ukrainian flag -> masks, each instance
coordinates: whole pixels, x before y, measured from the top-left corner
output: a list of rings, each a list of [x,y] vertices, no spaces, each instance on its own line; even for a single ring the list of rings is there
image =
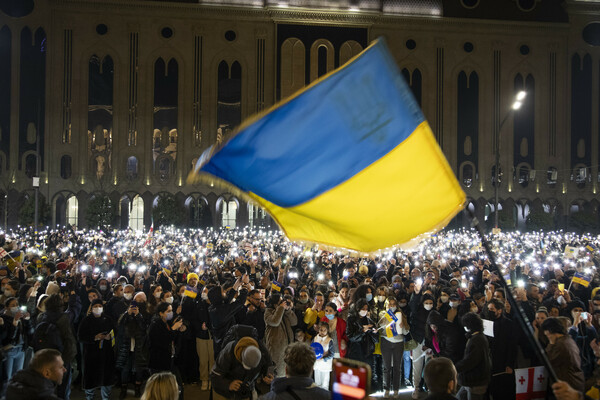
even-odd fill
[[[194,299],[197,297],[198,289],[195,287],[187,285],[184,291],[184,296],[190,297],[190,298]]]
[[[272,291],[280,292],[282,288],[282,285],[276,281],[273,281],[271,287]]]
[[[218,178],[248,196],[267,210],[290,239],[313,242],[360,251],[368,252],[406,242],[422,234],[442,229],[464,206],[465,196],[432,133],[409,88],[404,81],[384,42],[381,38],[346,64],[263,114],[242,125],[234,136],[224,143],[205,152],[188,178],[189,183]],[[200,178],[200,174],[209,174],[208,179]]]
[[[393,337],[398,335],[397,327],[395,322],[392,322],[385,327],[386,336],[389,338]]]
[[[395,322],[398,320],[394,313],[390,310],[386,310],[388,311],[384,313],[384,317],[389,321],[387,322]]]
[[[573,275],[572,282],[575,283],[579,284],[585,287],[588,287],[592,279],[591,277],[586,276],[581,273],[577,272]]]

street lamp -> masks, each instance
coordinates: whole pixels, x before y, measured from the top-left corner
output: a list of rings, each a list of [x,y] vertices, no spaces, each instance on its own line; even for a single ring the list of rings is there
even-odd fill
[[[500,173],[499,175],[500,163],[500,136],[501,130],[503,126],[509,117],[516,111],[520,109],[527,94],[525,91],[519,91],[516,95],[513,103],[511,107],[501,122],[498,131],[496,135],[495,146],[496,153],[495,162],[495,207],[495,228],[498,228],[498,215],[499,193]]]

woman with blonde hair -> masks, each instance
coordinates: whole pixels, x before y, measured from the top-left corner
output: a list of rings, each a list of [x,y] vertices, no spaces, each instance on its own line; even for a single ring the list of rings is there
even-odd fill
[[[179,395],[179,390],[175,376],[169,372],[160,372],[152,375],[147,381],[143,395],[141,396],[141,400],[177,400]]]

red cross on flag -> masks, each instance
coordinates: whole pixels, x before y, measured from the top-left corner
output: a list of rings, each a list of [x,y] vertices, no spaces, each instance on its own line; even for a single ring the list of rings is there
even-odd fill
[[[0,259],[2,259],[8,255],[8,253],[2,248],[0,248]]]
[[[519,369],[515,369],[516,387],[516,400],[535,400],[539,399],[542,400],[546,398],[547,380],[547,375],[545,367],[541,366],[529,368]]]

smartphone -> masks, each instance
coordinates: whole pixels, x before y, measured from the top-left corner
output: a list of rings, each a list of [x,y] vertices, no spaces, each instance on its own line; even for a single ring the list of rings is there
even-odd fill
[[[588,317],[588,313],[586,312],[581,312],[581,319],[587,319]]]
[[[138,307],[138,305],[136,301],[134,300],[132,300],[130,304],[131,307]]]
[[[333,370],[334,378],[332,386],[332,399],[337,400],[346,400],[363,399],[367,397],[370,392],[371,373],[371,369],[369,365],[363,362],[343,358],[333,359]]]

